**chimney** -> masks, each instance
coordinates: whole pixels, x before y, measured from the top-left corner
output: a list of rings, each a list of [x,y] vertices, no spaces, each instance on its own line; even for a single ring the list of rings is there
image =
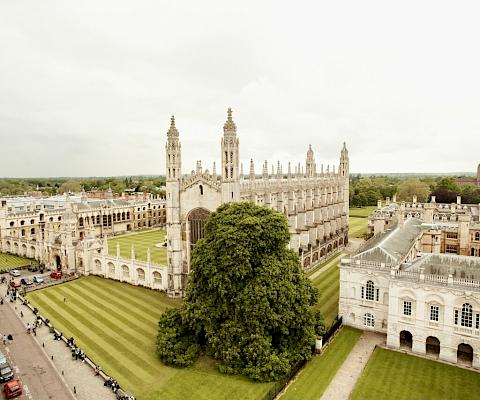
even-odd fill
[[[396,194],[394,194],[392,200],[393,203],[396,203],[397,199],[396,201]]]
[[[413,203],[417,203],[417,195],[413,195],[413,200],[412,198],[413,202]]]
[[[431,196],[431,203],[435,203],[436,201],[436,196]]]
[[[460,205],[461,203],[461,196],[457,196],[457,204]]]
[[[388,206],[390,203],[390,197],[386,197],[386,205]]]
[[[377,203],[377,209],[381,209],[382,207],[382,200],[378,200]]]

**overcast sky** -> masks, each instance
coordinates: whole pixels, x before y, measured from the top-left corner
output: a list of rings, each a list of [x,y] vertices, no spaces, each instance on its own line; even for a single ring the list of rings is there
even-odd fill
[[[240,141],[240,156],[246,172],[252,157],[260,174],[263,160],[282,163],[304,161],[308,143],[314,148],[317,165],[337,163],[342,143],[346,140],[353,172],[440,172],[477,170],[480,144],[480,3],[456,1],[285,1],[104,1],[37,1],[1,0],[0,5],[0,176],[67,176],[165,174],[164,147],[171,114],[175,115],[182,143],[183,173],[189,172],[200,158],[207,169],[220,157],[220,140],[228,106],[232,107]]]

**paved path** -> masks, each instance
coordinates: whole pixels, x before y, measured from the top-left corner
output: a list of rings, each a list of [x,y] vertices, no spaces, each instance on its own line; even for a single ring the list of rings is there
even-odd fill
[[[335,265],[339,262],[341,257],[345,256],[345,253],[342,252],[337,255],[332,259],[324,266],[309,276],[309,279],[313,280],[321,274],[327,270],[334,265]]]
[[[339,400],[348,399],[355,386],[376,346],[384,343],[386,337],[380,334],[365,331],[360,338],[338,371],[321,398],[321,400]]]
[[[16,303],[5,302],[4,305],[0,305],[0,332],[13,333],[14,340],[7,348],[13,362],[18,368],[17,374],[30,393],[32,397],[20,397],[25,399],[46,400],[69,400],[73,399],[86,400],[111,400],[116,399],[115,394],[110,389],[103,386],[103,379],[94,375],[92,368],[80,361],[72,360],[71,353],[63,341],[54,341],[53,336],[45,325],[37,329],[37,336],[27,334],[25,326],[28,322],[32,323],[36,318],[30,309],[17,300]],[[5,300],[6,285],[0,285],[0,294]],[[0,341],[0,350],[5,350]],[[23,314],[23,318],[19,316],[21,311]]]
[[[10,360],[16,376],[19,376],[24,388],[24,395],[20,398],[45,400],[49,399],[68,400],[74,399],[72,395],[61,379],[57,372],[50,363],[37,343],[31,336],[26,334],[25,327],[17,317],[15,310],[8,303],[4,303],[4,305],[0,305],[0,333],[12,334],[14,339],[11,343],[4,346],[0,344],[1,351],[5,353]]]

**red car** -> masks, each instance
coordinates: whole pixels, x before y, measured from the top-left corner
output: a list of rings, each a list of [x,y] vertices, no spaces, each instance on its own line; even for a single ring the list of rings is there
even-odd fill
[[[11,281],[10,282],[10,286],[14,288],[19,288],[21,287],[21,283],[17,281],[13,280]]]
[[[19,381],[17,380],[12,380],[4,385],[4,390],[6,398],[9,399],[16,397],[22,394],[22,388]]]
[[[61,271],[53,271],[55,272],[51,272],[50,277],[55,279],[59,279],[62,278],[63,275]]]

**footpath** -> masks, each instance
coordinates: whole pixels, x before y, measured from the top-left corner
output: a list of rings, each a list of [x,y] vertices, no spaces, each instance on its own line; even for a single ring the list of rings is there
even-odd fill
[[[384,344],[385,340],[385,336],[372,332],[365,331],[357,342],[347,358],[339,369],[322,396],[320,400],[344,400],[348,399],[354,388],[376,346]]]
[[[25,394],[22,398],[40,400],[70,400],[74,399],[85,400],[111,400],[116,399],[116,395],[108,388],[103,386],[104,381],[100,376],[96,376],[90,366],[72,358],[71,351],[63,341],[53,340],[53,335],[44,324],[36,329],[36,335],[26,333],[26,324],[35,322],[35,316],[32,311],[18,300],[11,304],[6,296],[7,284],[1,284],[0,289],[0,295],[4,300],[4,304],[0,306],[0,333],[5,334],[12,334],[14,339],[4,347],[0,340],[0,350],[8,355],[15,373],[20,379],[23,385]]]

